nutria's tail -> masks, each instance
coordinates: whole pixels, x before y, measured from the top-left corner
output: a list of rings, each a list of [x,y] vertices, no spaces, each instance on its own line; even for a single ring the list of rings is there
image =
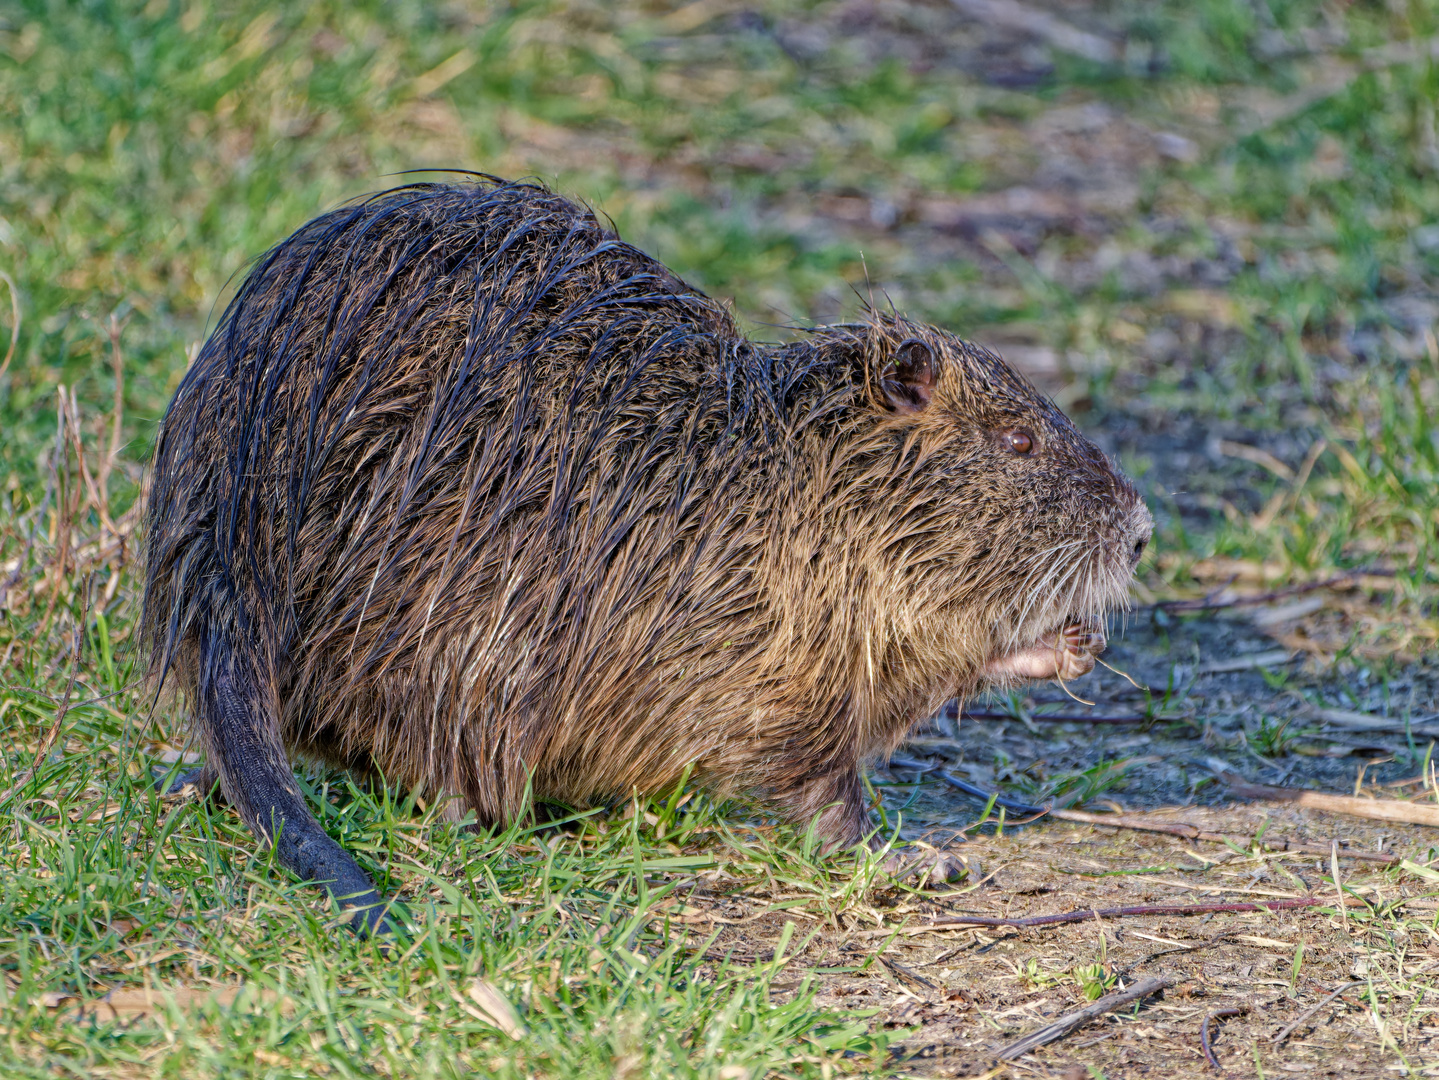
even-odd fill
[[[297,785],[276,725],[277,714],[266,688],[274,684],[262,672],[262,664],[221,629],[206,625],[199,632],[198,700],[194,711],[196,726],[209,752],[209,763],[217,772],[225,795],[256,834],[273,842],[280,863],[304,880],[323,885],[351,914],[351,925],[360,933],[388,933],[391,929],[383,913],[384,903],[368,876],[338,844],[328,836],[310,812]]]

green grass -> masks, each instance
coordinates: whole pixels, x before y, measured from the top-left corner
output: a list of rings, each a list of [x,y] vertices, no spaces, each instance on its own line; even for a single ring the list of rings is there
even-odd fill
[[[782,859],[761,839],[732,836],[702,798],[676,813],[664,799],[607,820],[582,819],[558,834],[515,829],[477,837],[378,791],[311,789],[328,828],[406,900],[406,929],[387,954],[350,934],[307,888],[285,884],[232,814],[198,801],[156,796],[127,718],[100,704],[86,704],[67,714],[68,745],[8,808],[3,902],[5,988],[0,1027],[26,1034],[0,1051],[6,1075],[260,1075],[529,1076],[751,1076],[774,1069],[804,1077],[845,1062],[867,1069],[883,1064],[885,1041],[858,1016],[818,1007],[808,978],[793,970],[807,934],[789,923],[764,957],[733,956],[714,943],[709,926],[671,924],[697,877],[736,882],[778,871],[787,887],[819,892],[801,923],[812,927],[816,908],[841,908],[796,851]],[[94,1002],[114,987],[146,987],[181,995],[147,1024],[94,1011]],[[482,980],[523,1014],[524,1038],[510,1038],[475,1004],[471,989]],[[207,996],[239,989],[224,1009]]]
[[[396,793],[361,791],[315,776],[327,827],[407,900],[414,936],[389,957],[337,930],[325,906],[274,871],[228,812],[153,794],[149,755],[182,742],[171,710],[155,713],[132,683],[136,607],[132,509],[157,422],[186,364],[250,260],[320,210],[394,182],[402,169],[460,167],[539,175],[609,212],[625,234],[736,307],[758,334],[854,312],[872,285],[912,313],[976,335],[1017,332],[1066,356],[1075,410],[1092,424],[1126,411],[1327,440],[1307,474],[1262,482],[1272,515],[1235,509],[1196,530],[1156,499],[1163,526],[1149,589],[1192,594],[1229,580],[1272,586],[1365,566],[1392,574],[1326,654],[1397,663],[1439,643],[1439,348],[1399,301],[1439,293],[1439,156],[1433,131],[1439,62],[1392,63],[1256,130],[1252,106],[1299,92],[1316,61],[1257,48],[1260,40],[1343,24],[1337,59],[1439,32],[1434,0],[1350,6],[1229,0],[1115,6],[1138,61],[1111,72],[1058,56],[1053,74],[1028,90],[1001,89],[944,68],[866,59],[862,33],[803,49],[787,28],[825,22],[831,8],[772,0],[738,21],[717,6],[514,4],[11,3],[0,4],[0,269],[14,279],[23,325],[0,386],[0,721],[6,725],[0,846],[0,1070],[9,1075],[735,1076],[873,1074],[900,1067],[863,1013],[820,1004],[797,956],[807,934],[890,887],[848,864],[819,860],[803,835],[734,831],[742,814],[694,800],[671,822],[664,804],[573,825],[571,835],[467,835]],[[860,204],[912,224],[925,209],[1022,182],[1024,149],[992,149],[1053,110],[1095,101],[1196,141],[1197,160],[1144,165],[1134,206],[1107,242],[1155,260],[1221,256],[1214,222],[1227,222],[1240,265],[1223,286],[1130,287],[1117,271],[1069,285],[1055,267],[1096,247],[1082,232],[1046,238],[1037,251],[930,255],[906,230],[846,233],[834,208]],[[767,945],[749,956],[705,945],[711,924],[668,921],[698,881],[708,893],[776,897]],[[75,1011],[111,988],[246,988],[235,1006],[179,1008],[143,1023],[85,1018]],[[467,990],[483,978],[516,1006],[530,1035],[514,1042],[483,1020]],[[56,449],[59,390],[74,394],[73,427]],[[1142,346],[1159,333],[1182,344],[1169,361]],[[0,359],[10,342],[9,292],[0,290]],[[122,451],[108,457],[118,385]],[[109,317],[123,327],[115,367]]]

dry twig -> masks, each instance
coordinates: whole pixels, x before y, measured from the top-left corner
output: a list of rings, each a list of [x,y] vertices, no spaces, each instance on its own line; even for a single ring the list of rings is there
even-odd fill
[[[995,806],[1031,818],[1047,815],[1052,818],[1079,823],[1175,835],[1186,839],[1220,843],[1246,850],[1253,842],[1240,838],[1206,831],[1188,823],[1178,822],[1155,822],[1127,815],[1093,813],[1082,811],[1033,805],[1004,798],[955,777],[946,770],[933,768],[925,763],[903,758],[891,758],[890,765],[898,767],[933,773],[949,785],[977,800],[987,802],[993,797]],[[1279,839],[1261,841],[1262,850],[1278,852],[1289,851],[1306,854],[1329,855],[1332,846]],[[1340,856],[1393,866],[1401,861],[1399,855],[1342,850]],[[1432,808],[1432,812],[1439,814],[1439,808]],[[1408,806],[1413,804],[1397,803],[1395,805]],[[1373,800],[1352,800],[1358,802],[1369,802]]]
[[[67,424],[78,423],[78,412],[71,412],[71,400],[67,398],[66,388],[62,385],[58,388],[57,429],[52,468],[57,504],[57,537],[59,549],[55,573],[55,584],[47,604],[39,636],[42,640],[48,633],[56,604],[66,583],[72,536],[72,528],[80,508],[81,494],[79,486],[73,483],[69,470],[69,456],[67,450]]]
[[[1397,800],[1364,798],[1297,789],[1254,784],[1233,773],[1216,765],[1209,766],[1234,796],[1246,799],[1287,802],[1304,807],[1371,820],[1407,823],[1439,827],[1439,806]]]
[[[997,1051],[996,1056],[1001,1060],[1010,1061],[1061,1038],[1098,1017],[1163,990],[1172,985],[1174,980],[1168,976],[1155,976],[1137,983],[1127,989],[1109,994],[1080,1009],[1064,1015],[1047,1025]]]
[[[1321,1001],[1306,1011],[1269,1040],[1275,1046],[1281,1045],[1293,1031],[1341,995],[1352,988],[1365,985],[1364,981],[1355,981],[1343,985],[1324,997]]]
[[[1097,814],[1081,811],[1064,810],[1052,812],[1051,816],[1069,821],[1142,831],[1170,834],[1188,839],[1220,843],[1243,849],[1249,848],[1253,842],[1240,838],[1206,831],[1182,822],[1168,823],[1152,822],[1126,815]],[[1258,845],[1265,851],[1280,852],[1289,851],[1306,854],[1327,855],[1331,854],[1331,844],[1312,844],[1284,839],[1266,840]],[[1388,865],[1394,865],[1402,861],[1399,855],[1341,849],[1337,853],[1342,857]]]
[[[1351,710],[1332,708],[1320,708],[1315,711],[1317,716],[1325,722],[1351,731],[1391,733],[1424,738],[1439,737],[1439,724],[1434,723],[1435,717],[1427,717],[1416,721],[1411,718],[1408,722],[1402,719],[1381,717]]]
[[[1152,609],[1174,612],[1191,612],[1219,610],[1236,607],[1261,605],[1318,590],[1340,586],[1365,577],[1394,577],[1395,571],[1381,568],[1360,568],[1316,581],[1298,584],[1257,594],[1221,598],[1214,595],[1200,599],[1163,601],[1152,605]]]
[[[1205,1017],[1201,1027],[1200,1035],[1201,1049],[1208,1064],[1215,1069],[1219,1070],[1220,1066],[1212,1050],[1210,1035],[1210,1025],[1213,1020],[1243,1015],[1248,1012],[1248,1007],[1231,1007],[1210,1012]]]
[[[1141,905],[1102,909],[1093,908],[1054,914],[1015,918],[974,915],[951,915],[897,931],[892,928],[860,931],[855,936],[864,938],[886,936],[897,932],[904,936],[945,929],[959,929],[977,926],[1025,928],[1033,928],[1112,918],[1156,916],[1186,916],[1215,913],[1264,912],[1321,906],[1327,902],[1317,896],[1252,902],[1223,902],[1176,905]]]
[[[1121,977],[1126,976],[1135,969],[1150,963],[1161,957],[1198,951],[1215,946],[1236,935],[1238,931],[1226,930],[1200,942],[1186,946],[1182,945],[1152,953],[1130,965],[1120,973]]]
[[[1029,713],[1027,719],[1037,722],[1072,723],[1083,723],[1107,725],[1117,725],[1140,724],[1148,722],[1160,722],[1162,718],[1156,718],[1139,715],[1133,716],[1101,716],[1070,714],[1051,714]],[[1017,719],[1013,714],[996,712],[979,712],[965,711],[960,714],[961,719],[992,721],[1009,720]]]
[[[1352,62],[1332,54],[1320,58],[1313,81],[1283,98],[1256,103],[1252,119],[1238,130],[1245,137],[1294,118],[1321,101],[1341,93],[1361,75],[1392,67],[1439,59],[1439,36],[1424,39],[1396,41],[1366,49]]]
[[[934,767],[926,763],[904,758],[891,756],[889,766],[925,772],[932,772],[953,788],[977,800],[1026,817],[1036,817],[1052,812],[1050,807],[1038,806],[1010,799],[959,779],[946,770]]]

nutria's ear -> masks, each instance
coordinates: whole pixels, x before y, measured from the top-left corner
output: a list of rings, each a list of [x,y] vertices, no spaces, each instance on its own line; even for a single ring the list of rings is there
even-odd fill
[[[881,384],[886,400],[893,411],[912,414],[920,412],[929,405],[937,375],[937,362],[931,347],[918,339],[910,338],[902,342],[896,349],[893,357],[884,367],[881,374]]]

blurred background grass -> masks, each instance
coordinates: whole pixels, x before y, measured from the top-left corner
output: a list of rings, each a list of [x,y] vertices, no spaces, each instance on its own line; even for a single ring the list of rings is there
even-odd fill
[[[448,989],[480,973],[449,922],[423,951],[433,975],[396,989],[357,945],[342,954],[320,923],[254,897],[276,881],[226,814],[156,802],[133,747],[165,747],[133,688],[134,502],[157,422],[187,362],[252,259],[316,213],[424,170],[463,168],[539,177],[611,215],[623,234],[735,308],[759,338],[853,315],[869,295],[1000,349],[1053,395],[1141,481],[1162,526],[1139,598],[1277,588],[1363,571],[1279,636],[1323,669],[1432,663],[1439,629],[1434,562],[1439,531],[1439,56],[1437,0],[1035,1],[1089,41],[1078,56],[1027,29],[987,21],[961,0],[697,0],[691,3],[21,3],[0,1],[0,274],[0,361],[0,518],[0,661],[9,795],[24,786],[51,808],[9,847],[0,930],[11,1023],[40,1025],[9,1066],[47,1076],[51,1066],[142,1073],[154,1059],[181,1075],[249,1068],[198,1027],[144,1045],[76,1031],[33,1005],[44,994],[85,996],[138,977],[271,981],[275,972],[330,972],[295,994],[281,985],[261,1010],[272,1069],[448,1073],[424,1042],[471,1017]],[[485,1068],[582,1076],[633,1059],[636,1073],[724,1076],[723,1060],[800,1074],[881,1067],[883,1041],[801,997],[773,1009],[748,968],[691,993],[675,967],[634,965],[637,939],[611,913],[651,911],[644,868],[618,883],[595,852],[615,842],[598,834],[558,864],[540,848],[449,838],[426,872],[445,879],[484,854],[511,893],[533,892],[533,913],[549,911],[554,864],[598,934],[555,948],[493,911],[491,966],[514,973],[507,992],[558,956],[565,967],[544,984],[563,998],[530,1062],[497,1058],[492,1025],[463,1036]],[[395,836],[412,827],[375,793],[352,791],[330,826],[419,892],[431,887],[393,861]],[[249,904],[240,946],[207,913]],[[804,863],[803,853],[754,861],[753,876]],[[634,850],[668,858],[660,836],[635,833]],[[307,1024],[334,1033],[314,1046],[286,1040]],[[807,869],[793,888],[828,896]]]

